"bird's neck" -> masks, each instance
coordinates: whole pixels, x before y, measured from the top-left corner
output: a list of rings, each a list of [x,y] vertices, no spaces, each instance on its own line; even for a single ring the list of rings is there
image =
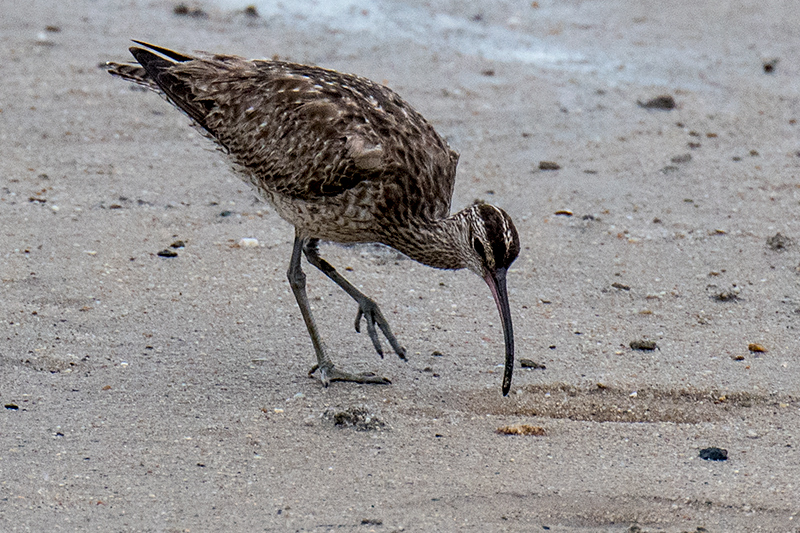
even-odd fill
[[[467,267],[464,261],[464,248],[468,246],[466,219],[462,211],[447,218],[438,220],[422,225],[403,228],[407,235],[400,235],[389,244],[412,259],[428,266],[436,268],[455,270]]]

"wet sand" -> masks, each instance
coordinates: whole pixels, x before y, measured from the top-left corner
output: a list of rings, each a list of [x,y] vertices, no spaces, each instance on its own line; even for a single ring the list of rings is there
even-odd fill
[[[6,5],[0,24],[0,258],[2,334],[0,365],[0,528],[4,531],[554,531],[799,531],[800,323],[800,56],[796,36],[800,15],[785,2],[643,2],[627,8],[602,2],[503,2],[490,10],[480,2],[340,3],[347,16],[278,6],[254,18],[229,5],[190,4],[190,15],[177,15],[171,2],[69,2]],[[186,51],[197,49],[318,64],[385,82],[423,113],[461,154],[453,210],[479,199],[504,207],[515,220],[524,248],[508,277],[519,359],[529,359],[546,368],[516,368],[511,395],[501,397],[502,331],[490,292],[474,274],[429,270],[384,247],[322,245],[322,255],[381,305],[410,359],[377,358],[366,335],[353,332],[354,303],[321,274],[306,266],[313,309],[336,361],[351,369],[376,371],[392,380],[392,386],[321,385],[306,376],[314,354],[286,278],[293,230],[235,176],[219,153],[162,99],[108,76],[101,63],[126,59],[131,37]],[[496,429],[519,423],[543,429],[544,435],[500,435]],[[640,105],[663,94],[674,97],[674,110],[648,109]],[[725,448],[727,461],[703,461],[700,449]],[[633,341],[653,341],[654,350],[631,349]],[[256,238],[259,247],[236,246],[242,238]],[[541,161],[558,163],[559,170],[540,170]]]

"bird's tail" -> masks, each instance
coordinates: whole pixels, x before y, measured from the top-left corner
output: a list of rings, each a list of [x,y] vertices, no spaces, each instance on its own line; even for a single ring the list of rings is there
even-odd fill
[[[106,63],[107,71],[112,75],[137,84],[157,92],[161,92],[155,81],[150,77],[145,68],[137,64],[119,63],[110,61]]]
[[[169,59],[170,61],[137,47],[131,47],[130,51],[139,62],[139,64],[121,63],[110,61],[106,63],[107,71],[113,75],[145,87],[156,92],[162,92],[162,90],[145,67],[148,63],[154,59],[158,62],[168,63],[173,62],[183,62],[190,61],[195,58],[169,49],[150,44],[142,41],[132,40],[137,44],[154,51]],[[150,61],[142,61],[145,57]]]
[[[134,42],[142,46],[128,48],[138,64],[107,62],[109,73],[113,75],[145,87],[158,93],[189,116],[205,133],[218,140],[215,135],[207,126],[207,116],[214,103],[211,99],[198,97],[192,69],[182,64],[198,60],[202,64],[202,58],[185,55],[175,51],[140,41],[134,40]]]

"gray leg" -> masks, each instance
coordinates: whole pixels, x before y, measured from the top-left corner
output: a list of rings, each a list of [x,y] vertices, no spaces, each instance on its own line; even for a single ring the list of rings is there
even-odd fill
[[[378,354],[383,358],[383,350],[375,326],[377,325],[383,333],[398,356],[402,359],[406,359],[405,350],[398,342],[379,308],[377,303],[362,293],[340,274],[335,269],[330,263],[320,257],[318,249],[318,239],[308,239],[302,249],[308,261],[331,279],[358,303],[359,307],[355,321],[355,330],[360,333],[360,324],[362,315],[366,322],[369,336]]]
[[[305,288],[306,277],[301,268],[302,251],[308,241],[296,235],[289,269],[287,274],[291,287],[310,335],[317,359],[317,364],[310,370],[309,375],[319,369],[321,382],[326,386],[332,381],[348,381],[360,383],[387,384],[391,382],[385,378],[379,377],[372,374],[354,374],[337,370],[327,354],[327,348],[322,340],[311,312]]]

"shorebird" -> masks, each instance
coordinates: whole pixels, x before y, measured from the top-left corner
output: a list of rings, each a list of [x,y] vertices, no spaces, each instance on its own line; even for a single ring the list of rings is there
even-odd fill
[[[390,89],[364,78],[318,67],[274,60],[248,60],[237,56],[202,53],[192,56],[136,40],[137,45],[129,49],[138,64],[108,62],[109,73],[157,92],[192,119],[193,125],[227,154],[235,170],[273,205],[278,214],[295,227],[295,239],[287,275],[317,356],[309,375],[318,370],[323,386],[332,381],[387,384],[389,380],[371,373],[349,373],[334,366],[310,310],[301,263],[302,256],[342,288],[359,304],[354,326],[358,333],[364,318],[374,349],[383,358],[379,329],[399,357],[405,360],[405,350],[398,342],[377,304],[357,289],[318,254],[319,240],[343,243],[377,242],[390,246],[418,262],[439,269],[470,269],[486,281],[500,313],[505,345],[505,367],[501,393],[508,394],[513,373],[514,339],[506,285],[507,272],[520,250],[518,234],[509,214],[491,204],[477,203],[451,215],[450,207],[459,156],[424,118]]]

